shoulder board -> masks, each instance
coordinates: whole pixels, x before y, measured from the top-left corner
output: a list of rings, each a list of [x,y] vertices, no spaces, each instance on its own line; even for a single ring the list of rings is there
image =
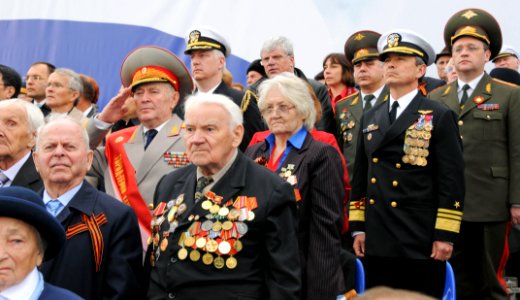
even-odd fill
[[[502,80],[496,78],[492,78],[492,81],[496,83],[504,85],[515,88],[519,86],[518,85]]]
[[[428,94],[435,93],[433,92],[440,91],[441,89],[445,89],[443,93],[444,95],[448,93],[449,93],[449,92],[451,88],[450,84],[445,84],[447,85],[443,85],[436,88],[429,92]]]
[[[339,100],[335,103],[338,104],[342,102],[346,101],[358,95],[359,95],[359,91],[357,92],[356,92]]]

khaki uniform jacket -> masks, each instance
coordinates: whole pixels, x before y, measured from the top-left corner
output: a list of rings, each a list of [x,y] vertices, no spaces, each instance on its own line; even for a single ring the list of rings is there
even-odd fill
[[[335,115],[336,127],[338,131],[337,138],[339,145],[346,161],[349,177],[349,181],[352,182],[354,175],[354,167],[356,152],[358,137],[360,129],[360,122],[363,115],[363,99],[361,99],[360,93],[355,93],[338,101],[335,107]],[[384,101],[388,100],[389,94],[388,90],[385,86],[373,106],[375,106]]]
[[[431,92],[428,97],[443,103],[458,114],[458,124],[464,149],[466,197],[463,220],[475,222],[500,222],[509,220],[510,214],[509,210],[511,204],[520,204],[520,89],[510,84],[491,78],[488,74],[484,74],[473,93],[469,97],[464,107],[460,108],[457,90],[458,86],[457,81]]]

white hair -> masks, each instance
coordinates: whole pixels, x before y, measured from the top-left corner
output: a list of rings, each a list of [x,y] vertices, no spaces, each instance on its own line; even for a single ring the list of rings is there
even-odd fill
[[[26,114],[27,122],[28,120],[29,128],[30,132],[36,132],[40,126],[44,124],[44,118],[43,114],[39,108],[35,105],[27,101],[22,99],[15,98],[11,99],[0,101],[0,110],[7,107],[12,105],[14,106],[18,106],[24,110]]]
[[[261,111],[266,108],[265,102],[268,94],[271,90],[276,89],[280,92],[285,99],[295,106],[297,112],[304,116],[304,126],[311,131],[315,124],[316,118],[316,111],[314,105],[314,101],[312,97],[307,83],[292,73],[284,72],[279,75],[262,82],[258,88],[259,94],[258,106]]]
[[[37,151],[41,145],[41,134],[46,128],[55,123],[62,122],[68,123],[72,126],[77,126],[81,128],[82,138],[84,142],[87,151],[90,150],[89,145],[89,137],[87,132],[83,126],[77,121],[73,119],[68,116],[61,115],[57,115],[49,118],[49,120],[45,124],[38,128],[35,149]]]
[[[294,50],[292,42],[287,38],[282,36],[278,36],[276,37],[272,37],[265,41],[261,48],[260,55],[261,56],[263,52],[269,52],[280,48],[281,49],[288,55],[290,56],[294,56]]]
[[[227,111],[230,117],[230,126],[231,130],[237,126],[243,123],[243,118],[241,109],[228,97],[223,95],[217,94],[196,94],[188,97],[185,103],[185,109],[186,115],[189,110],[194,109],[201,107],[205,104],[215,104],[219,105]]]

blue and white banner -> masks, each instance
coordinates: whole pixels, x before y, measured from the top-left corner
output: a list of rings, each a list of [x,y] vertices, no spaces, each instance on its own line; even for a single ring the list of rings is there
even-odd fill
[[[321,70],[323,58],[331,52],[343,52],[343,45],[347,37],[357,30],[368,29],[383,32],[395,28],[408,28],[416,31],[428,39],[438,52],[443,46],[442,34],[445,22],[453,13],[464,8],[475,7],[487,10],[496,17],[502,27],[504,42],[520,48],[520,31],[516,30],[516,17],[520,8],[520,2],[511,0],[486,1],[482,0],[434,1],[401,0],[397,1],[369,0],[159,0],[148,1],[128,0],[0,0],[0,64],[9,65],[25,75],[31,63],[38,61],[48,61],[59,67],[66,67],[95,78],[100,86],[100,106],[104,105],[117,91],[120,85],[119,71],[122,60],[134,48],[144,45],[156,45],[167,48],[179,56],[189,68],[189,58],[183,54],[185,43],[184,38],[188,30],[195,25],[204,25],[213,27],[225,35],[231,45],[232,55],[228,59],[227,65],[237,82],[245,83],[245,71],[250,61],[259,57],[259,52],[263,42],[270,37],[280,35],[286,36],[294,43],[296,64],[308,77],[312,77]],[[432,77],[437,75],[430,70]]]

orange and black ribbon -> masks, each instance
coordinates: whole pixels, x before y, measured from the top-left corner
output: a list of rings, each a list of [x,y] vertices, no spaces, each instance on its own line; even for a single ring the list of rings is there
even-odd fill
[[[82,222],[75,225],[69,226],[66,232],[67,240],[78,234],[88,230],[91,236],[94,258],[96,265],[96,273],[100,270],[102,260],[104,245],[103,237],[100,228],[100,226],[107,223],[108,221],[104,213],[101,213],[96,216],[89,216],[85,214],[81,214]]]

